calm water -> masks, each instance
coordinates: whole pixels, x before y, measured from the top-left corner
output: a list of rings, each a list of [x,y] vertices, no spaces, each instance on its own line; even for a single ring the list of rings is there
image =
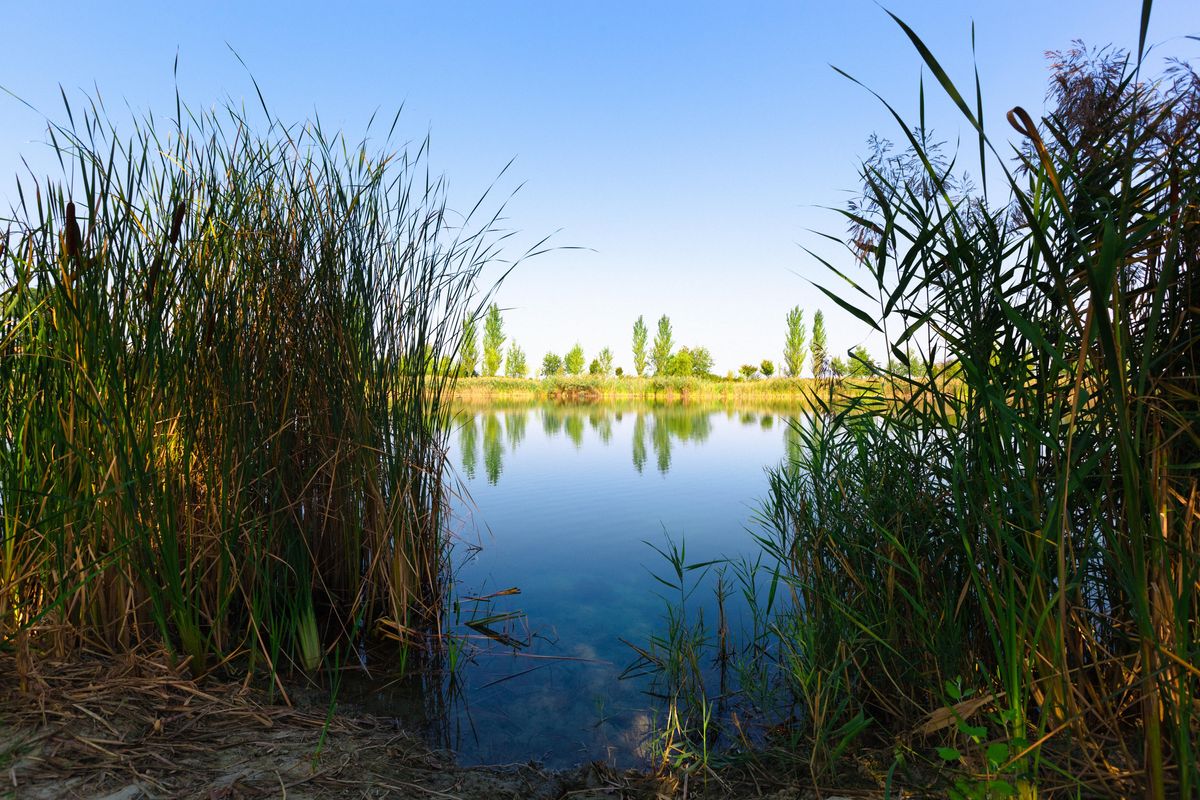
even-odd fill
[[[440,742],[455,749],[463,763],[510,763],[537,760],[555,768],[601,758],[617,765],[636,765],[654,708],[645,679],[618,679],[637,656],[621,639],[642,645],[662,624],[667,591],[651,574],[669,575],[669,564],[646,543],[664,547],[668,537],[685,543],[688,562],[754,554],[754,516],[766,489],[765,467],[779,464],[787,449],[790,413],[648,405],[570,406],[543,404],[521,407],[460,409],[451,441],[451,458],[469,497],[457,503],[459,539],[455,546],[457,612],[455,631],[465,637],[453,683],[426,714],[440,718],[430,725]],[[402,716],[412,687],[396,686],[369,691],[357,699],[374,711]],[[697,593],[697,605],[711,604],[711,589]],[[520,590],[483,601],[470,600],[511,589]]]

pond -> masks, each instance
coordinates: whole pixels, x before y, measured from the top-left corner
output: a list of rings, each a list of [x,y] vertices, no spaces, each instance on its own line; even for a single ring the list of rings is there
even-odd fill
[[[403,683],[380,685],[350,693],[350,698],[371,711],[424,725],[438,745],[452,747],[462,764],[499,764],[538,761],[553,769],[600,759],[618,767],[645,764],[645,739],[657,710],[646,678],[621,677],[638,655],[626,642],[642,645],[663,626],[667,595],[677,599],[654,575],[672,575],[670,563],[654,549],[683,544],[688,563],[755,555],[758,505],[766,493],[765,469],[782,461],[793,433],[788,423],[803,411],[636,403],[600,405],[561,405],[550,402],[499,407],[464,406],[456,411],[450,456],[463,492],[456,501],[452,629],[464,644],[453,647],[454,675],[435,704],[424,698],[419,712],[412,710],[414,689]],[[701,586],[694,602],[710,618],[716,614],[714,590]],[[738,613],[735,591],[725,610],[734,621]]]

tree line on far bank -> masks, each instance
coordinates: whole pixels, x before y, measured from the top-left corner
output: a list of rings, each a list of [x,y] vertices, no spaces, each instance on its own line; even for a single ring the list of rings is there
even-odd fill
[[[844,358],[829,355],[824,313],[818,310],[814,315],[810,342],[802,308],[795,306],[787,312],[783,356],[778,365],[770,359],[740,365],[737,373],[742,379],[771,378],[778,372],[781,377],[801,377],[806,365],[816,378],[869,377],[879,372],[879,366],[863,344],[851,349]],[[704,346],[682,346],[677,349],[670,318],[664,314],[659,318],[653,342],[643,316],[639,316],[633,325],[631,354],[634,374],[639,377],[647,376],[692,377],[716,379],[711,352]],[[485,313],[481,343],[476,317],[465,318],[458,366],[460,375],[527,377],[531,369],[524,351],[514,340],[507,343],[500,306],[492,302]],[[562,355],[552,352],[545,353],[536,374],[545,377],[591,375],[606,377],[626,375],[624,369],[615,365],[612,349],[604,346],[589,363],[578,341]],[[894,358],[889,361],[888,371],[912,376],[923,375],[925,370],[919,359],[908,353],[903,360]],[[736,376],[731,370],[726,377],[731,379]]]

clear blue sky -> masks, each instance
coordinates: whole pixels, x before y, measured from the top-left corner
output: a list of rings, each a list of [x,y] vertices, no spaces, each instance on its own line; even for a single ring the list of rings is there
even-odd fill
[[[800,247],[830,252],[808,228],[841,233],[838,217],[820,207],[845,203],[870,132],[897,137],[891,119],[873,98],[832,71],[832,63],[862,79],[915,119],[920,60],[900,30],[874,1],[845,0],[837,3],[400,3],[234,3],[8,4],[0,60],[0,85],[53,116],[60,117],[59,83],[72,95],[97,85],[109,104],[168,116],[173,110],[172,62],[179,55],[179,84],[187,102],[200,107],[226,97],[254,102],[253,86],[226,43],[241,53],[279,117],[297,121],[318,111],[327,127],[341,127],[356,137],[375,109],[390,113],[403,102],[402,133],[413,139],[432,132],[434,167],[448,175],[456,205],[467,206],[512,157],[517,159],[500,187],[524,186],[508,206],[509,223],[530,241],[559,230],[552,241],[591,249],[555,251],[520,266],[499,292],[508,331],[537,365],[548,348],[560,353],[579,340],[590,357],[606,343],[628,369],[631,323],[641,313],[651,326],[663,312],[672,316],[677,343],[708,345],[720,371],[780,355],[787,307],[825,308],[836,352],[865,340],[865,328],[825,301],[806,279],[826,280],[824,271]],[[1017,103],[1040,111],[1045,91],[1045,50],[1066,47],[1072,39],[1135,46],[1140,1],[936,2],[897,0],[888,6],[917,30],[958,80],[970,85],[970,26],[974,20],[988,127],[1008,133],[1003,113]],[[38,166],[45,127],[40,117],[8,96],[0,96],[0,202],[10,197],[22,153]],[[1193,0],[1156,2],[1150,37],[1166,53],[1200,58],[1200,44],[1182,37],[1200,32],[1200,4]],[[967,135],[939,92],[929,87],[931,127],[952,142]]]

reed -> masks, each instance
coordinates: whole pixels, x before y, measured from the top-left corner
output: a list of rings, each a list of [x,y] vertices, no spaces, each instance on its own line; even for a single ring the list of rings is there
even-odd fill
[[[817,395],[817,412],[801,426],[794,461],[772,473],[763,541],[789,600],[759,645],[770,649],[819,774],[835,759],[836,734],[861,719],[859,742],[887,743],[896,757],[889,779],[920,781],[921,768],[946,767],[940,790],[959,797],[1050,796],[1200,797],[1195,743],[1200,736],[1200,540],[1198,314],[1200,255],[1200,77],[1183,63],[1152,79],[1142,70],[1140,54],[1073,49],[1054,63],[1050,112],[1038,122],[1018,107],[1008,116],[1019,137],[1015,160],[1001,156],[982,124],[982,97],[967,101],[916,34],[900,22],[937,80],[976,132],[985,169],[1003,173],[1008,196],[999,201],[964,187],[923,129],[896,117],[908,140],[905,155],[874,158],[863,167],[864,199],[846,214],[852,233],[844,242],[860,265],[859,289],[836,300],[885,335],[896,358],[958,364],[958,382],[950,389],[934,369],[880,373],[902,392],[877,390],[841,405]]]
[[[637,652],[667,695],[674,769],[696,769],[713,725],[741,745],[743,764],[827,786],[865,765],[885,790],[964,798],[1035,797],[1199,797],[1200,693],[1200,377],[1200,75],[1179,61],[1149,78],[1138,54],[1073,47],[1053,62],[1049,111],[1037,122],[1020,107],[1008,114],[1019,141],[1004,152],[983,127],[981,83],[968,102],[915,32],[896,20],[978,137],[981,172],[1003,175],[1001,199],[971,188],[925,130],[923,98],[919,125],[911,126],[889,105],[908,145],[895,154],[883,146],[862,166],[863,194],[845,213],[849,234],[841,239],[858,270],[850,276],[828,263],[839,284],[825,293],[884,337],[896,361],[850,393],[832,384],[811,391],[811,413],[792,422],[788,461],[771,472],[761,522],[762,559],[733,567],[749,609],[734,665],[740,684],[728,716],[709,722],[698,703],[714,695],[697,680],[680,680],[676,663],[684,655],[721,650],[710,642],[655,640]]]
[[[161,641],[199,673],[232,662],[273,675],[290,663],[313,670],[336,648],[383,623],[414,635],[438,620],[445,563],[443,462],[453,376],[432,367],[459,348],[463,317],[480,311],[475,279],[499,251],[495,218],[455,217],[447,208],[445,183],[429,173],[427,140],[411,151],[386,144],[378,151],[323,129],[318,121],[286,126],[263,105],[252,113],[231,105],[196,113],[180,102],[170,123],[147,116],[118,129],[97,95],[48,129],[63,174],[58,179],[22,180],[0,255],[0,647],[35,645],[62,654],[87,646],[123,652]]]

